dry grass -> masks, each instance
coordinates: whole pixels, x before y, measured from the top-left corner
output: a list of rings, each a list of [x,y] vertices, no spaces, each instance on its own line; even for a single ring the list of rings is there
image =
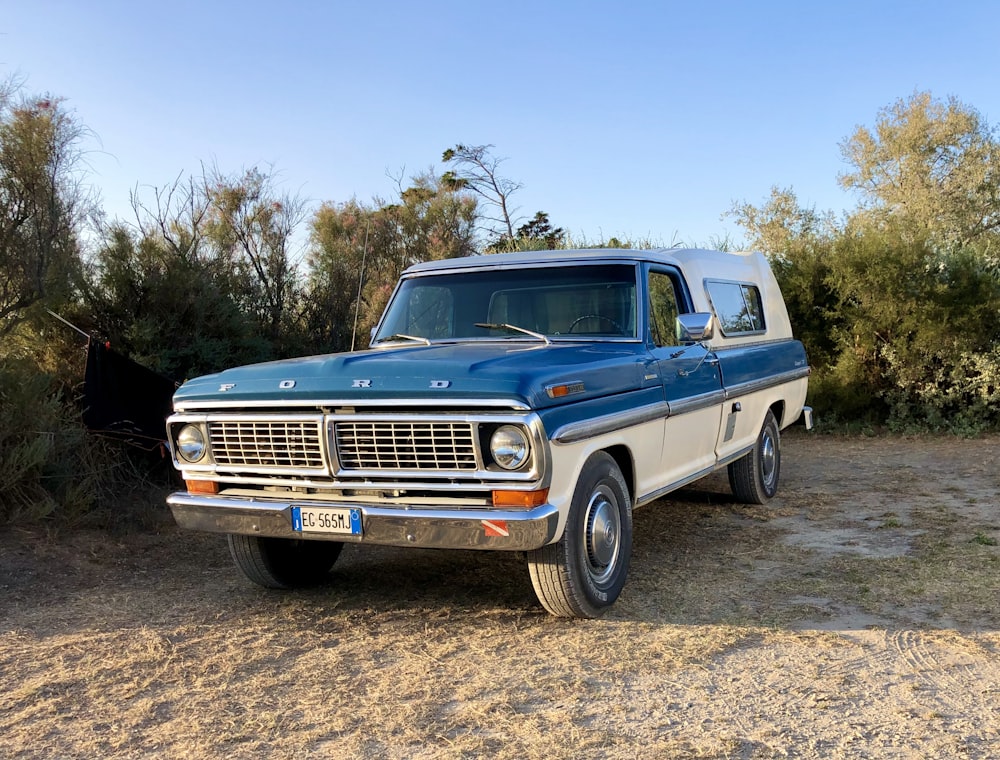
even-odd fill
[[[516,555],[348,547],[325,588],[284,594],[257,589],[237,575],[220,538],[175,531],[161,507],[153,530],[115,536],[94,532],[57,538],[10,529],[0,536],[0,758],[316,758],[825,757],[992,757],[1000,738],[1000,549],[980,539],[1000,537],[1000,518],[995,511],[998,476],[980,454],[1000,441],[814,438],[786,436],[782,496],[766,509],[731,504],[721,477],[637,511],[633,572],[620,602],[599,622],[551,619],[535,603],[522,559]]]

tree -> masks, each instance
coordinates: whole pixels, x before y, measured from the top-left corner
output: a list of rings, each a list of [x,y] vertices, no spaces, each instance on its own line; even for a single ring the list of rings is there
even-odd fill
[[[942,250],[925,241],[908,239],[908,231],[894,230],[892,218],[882,227],[849,228],[835,244],[827,284],[837,298],[838,325],[832,334],[840,349],[833,375],[842,387],[852,385],[866,395],[869,408],[883,405],[889,423],[899,428],[946,429],[969,433],[1000,422],[1000,288],[1000,279],[983,267],[980,255],[970,247]]]
[[[308,300],[306,317],[310,339],[315,350],[338,351],[366,345],[368,333],[379,317],[401,272],[408,266],[421,261],[470,255],[475,252],[473,227],[476,217],[476,200],[452,189],[428,173],[413,179],[410,187],[403,189],[400,182],[398,202],[392,204],[378,198],[369,206],[353,200],[343,204],[324,204],[313,218],[308,264]]]
[[[839,321],[837,295],[830,285],[831,267],[830,252],[841,234],[832,215],[801,206],[793,190],[773,187],[767,201],[759,207],[745,202],[735,204],[728,213],[746,232],[748,248],[766,253],[781,288],[795,332],[805,344],[813,365],[823,367],[835,361],[837,346],[832,336]]]
[[[880,111],[873,131],[860,125],[840,146],[845,159],[854,169],[839,176],[842,187],[861,193],[862,211],[876,222],[888,215],[897,219],[897,228],[915,240],[924,237],[939,245],[965,245],[985,234],[1000,230],[1000,147],[991,128],[975,110],[952,98],[944,102],[934,100],[928,92],[919,92]]]
[[[554,250],[564,245],[566,236],[565,231],[561,228],[553,228],[546,212],[538,211],[532,219],[518,227],[515,237],[510,238],[505,234],[499,236],[486,246],[486,253],[495,253],[521,251]]]
[[[862,206],[849,216],[842,240],[838,242],[829,281],[839,297],[839,308],[847,329],[838,339],[841,345],[840,367],[850,366],[850,373],[862,379],[871,396],[886,401],[890,424],[973,430],[1000,420],[1000,327],[1000,265],[995,255],[1000,236],[1000,146],[993,130],[976,111],[953,98],[943,102],[919,92],[880,111],[873,131],[860,126],[840,147],[854,170],[839,177],[843,187],[861,192]]]
[[[208,209],[205,232],[219,259],[225,262],[232,280],[231,291],[237,297],[244,312],[253,317],[264,334],[276,344],[280,343],[285,322],[291,319],[297,293],[296,272],[291,251],[293,234],[304,218],[304,202],[297,197],[279,193],[275,186],[273,176],[253,167],[239,176],[227,177],[216,169],[204,177],[203,190]]]
[[[325,203],[317,210],[310,223],[310,242],[306,260],[307,272],[307,294],[305,306],[306,329],[310,344],[315,352],[335,352],[351,348],[356,311],[361,307],[356,303],[366,271],[367,253],[374,238],[371,234],[373,210],[353,200],[341,204]]]
[[[565,232],[563,228],[553,228],[546,212],[538,211],[532,219],[518,228],[516,238],[521,250],[540,248],[546,250],[553,250],[562,245],[565,237]]]
[[[81,159],[80,143],[85,131],[63,107],[59,100],[46,96],[16,100],[17,88],[10,81],[0,85],[0,336],[6,335],[24,319],[29,308],[41,302],[52,304],[69,296],[73,275],[79,265],[77,229],[88,210],[89,199],[83,189],[78,169]]]
[[[482,217],[491,224],[487,231],[492,237],[491,245],[502,239],[511,240],[515,238],[516,209],[511,208],[510,196],[524,186],[520,183],[500,176],[498,172],[500,166],[506,159],[494,157],[490,152],[493,145],[469,146],[459,144],[444,151],[442,161],[455,167],[441,175],[442,188],[453,191],[469,190],[495,210],[494,214]]]
[[[116,223],[104,228],[85,281],[84,297],[92,312],[95,328],[125,353],[149,367],[177,379],[297,352],[300,344],[298,314],[293,312],[301,294],[287,250],[302,204],[276,192],[268,175],[255,169],[230,178],[215,170],[198,178],[180,179],[163,188],[152,188],[152,201],[146,204],[136,191],[131,198],[137,224]]]
[[[273,358],[273,348],[252,320],[247,318],[228,289],[230,279],[220,274],[213,258],[178,255],[177,249],[164,237],[144,233],[120,221],[102,229],[102,237],[96,246],[83,293],[94,332],[109,339],[116,349],[149,368],[177,380],[222,370],[230,366]],[[175,228],[171,240],[195,237],[200,233]]]
[[[172,184],[162,187],[152,187],[153,205],[148,205],[142,199],[137,188],[130,193],[130,200],[135,217],[136,227],[142,238],[160,241],[177,258],[191,263],[204,262],[210,257],[205,239],[205,226],[209,208],[209,201],[200,190],[201,183],[190,177],[185,180],[179,176]]]
[[[434,260],[471,255],[475,253],[474,227],[479,205],[475,199],[456,192],[443,180],[428,171],[411,178],[411,185],[404,190],[399,182],[399,203],[385,206],[385,210],[392,213],[397,221],[400,247],[406,252],[406,265],[420,261]]]

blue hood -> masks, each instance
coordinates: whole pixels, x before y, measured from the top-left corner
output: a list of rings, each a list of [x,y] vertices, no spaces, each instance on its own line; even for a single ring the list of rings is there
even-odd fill
[[[537,409],[561,403],[611,395],[643,387],[649,356],[642,345],[634,343],[563,343],[544,345],[492,342],[421,345],[301,358],[235,368],[186,382],[174,395],[175,408],[193,402],[217,401],[232,405],[238,403],[332,401],[361,404],[408,399],[424,399],[444,401],[502,399]],[[562,399],[550,399],[544,388],[561,383],[583,383],[584,391]]]

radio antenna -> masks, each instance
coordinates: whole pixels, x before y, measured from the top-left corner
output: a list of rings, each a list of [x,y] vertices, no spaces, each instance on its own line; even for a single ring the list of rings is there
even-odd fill
[[[359,279],[358,293],[357,294],[355,315],[352,333],[351,351],[353,352],[355,347],[356,335],[358,323],[364,275],[366,266],[366,260],[368,240],[370,228],[370,220],[368,220],[363,248],[362,263]]]

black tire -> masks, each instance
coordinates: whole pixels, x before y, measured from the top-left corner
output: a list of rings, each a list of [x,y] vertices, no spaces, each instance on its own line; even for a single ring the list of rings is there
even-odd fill
[[[732,494],[741,502],[751,504],[763,504],[770,500],[777,492],[779,483],[781,459],[780,450],[780,433],[777,421],[773,413],[769,410],[766,415],[765,419],[752,451],[727,467]]]
[[[230,551],[235,563],[248,579],[263,587],[277,589],[287,589],[314,586],[324,581],[343,548],[343,543],[229,534],[228,539]]]
[[[551,614],[562,617],[594,618],[616,601],[625,583],[629,569],[632,543],[632,505],[627,484],[614,459],[605,452],[597,452],[587,460],[575,490],[563,536],[556,542],[528,553],[528,565],[533,587],[540,602]]]

